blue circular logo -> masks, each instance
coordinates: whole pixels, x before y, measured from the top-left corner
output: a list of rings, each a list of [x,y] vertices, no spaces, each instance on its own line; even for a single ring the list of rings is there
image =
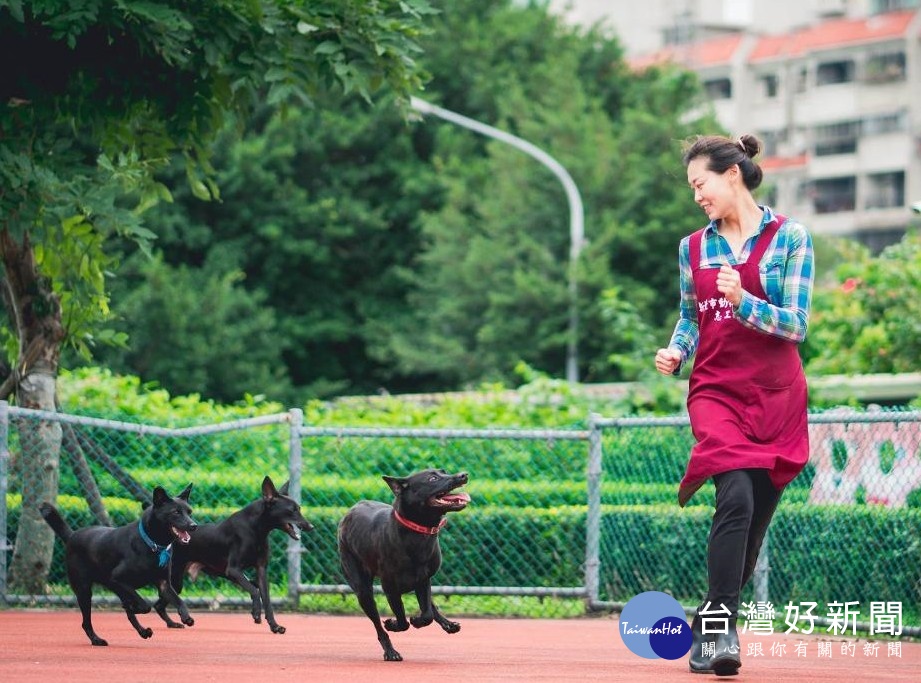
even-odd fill
[[[655,591],[648,591],[638,595],[628,601],[621,612],[618,629],[624,643],[634,654],[649,659],[666,659],[673,660],[683,657],[689,652],[692,642],[691,629],[686,619],[684,610],[676,599],[666,593]]]

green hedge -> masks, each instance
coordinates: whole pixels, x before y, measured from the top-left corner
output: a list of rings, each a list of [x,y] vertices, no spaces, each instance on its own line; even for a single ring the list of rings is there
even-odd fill
[[[921,511],[860,506],[819,506],[785,503],[778,511],[771,529],[771,596],[777,606],[791,600],[827,602],[857,600],[868,610],[871,601],[901,601],[908,611],[921,602],[921,587],[917,582],[917,569],[921,564]],[[436,582],[443,585],[576,586],[583,584],[583,573],[586,512],[584,506],[528,507],[475,506],[451,515],[441,538],[445,560]],[[706,585],[706,537],[712,510],[706,506],[680,509],[672,503],[657,505],[605,505],[602,509],[601,598],[621,602],[645,590],[663,590],[692,605]],[[336,527],[348,506],[304,508],[316,530],[303,536],[302,580],[308,583],[342,583],[336,551]],[[74,528],[90,522],[83,501],[63,495],[57,502]],[[286,535],[272,534],[272,581],[284,581]],[[107,500],[114,523],[125,523],[139,514],[137,503]],[[52,582],[64,582],[61,543],[57,543]],[[17,528],[19,500],[10,495],[10,528]]]

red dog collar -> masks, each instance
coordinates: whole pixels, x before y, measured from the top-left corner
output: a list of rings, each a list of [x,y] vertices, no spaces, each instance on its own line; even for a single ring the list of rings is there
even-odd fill
[[[400,515],[394,507],[393,512],[394,516],[400,524],[409,529],[418,533],[429,535],[437,535],[441,529],[447,524],[447,518],[443,517],[438,525],[434,527],[428,527],[411,521]]]

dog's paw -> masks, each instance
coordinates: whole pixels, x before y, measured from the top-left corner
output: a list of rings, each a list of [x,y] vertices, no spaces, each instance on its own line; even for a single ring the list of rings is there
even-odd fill
[[[255,614],[254,613],[253,618],[255,624],[260,624],[262,623],[261,614],[257,615]]]
[[[91,639],[91,644],[94,646],[108,646],[108,645],[107,641],[101,638],[97,637]]]
[[[432,616],[426,617],[418,616],[410,617],[410,621],[413,627],[418,628],[422,628],[427,626],[431,624],[433,620]]]
[[[392,632],[399,632],[408,630],[409,626],[409,623],[405,621],[401,622],[393,618],[387,618],[383,624],[385,629]]]
[[[167,627],[171,629],[180,629],[184,628],[184,625],[180,623],[174,621],[170,621],[168,622],[167,623]]]
[[[194,620],[195,619],[190,616],[189,616],[182,619],[183,624],[190,627],[194,626],[195,622]]]
[[[447,633],[451,634],[459,632],[461,628],[460,624],[456,622],[446,621],[442,626],[443,630]]]
[[[270,626],[271,631],[272,633],[283,634],[286,632],[286,628],[283,626],[276,624]]]
[[[395,649],[391,648],[385,651],[383,656],[385,661],[402,661],[403,658]]]
[[[153,634],[153,630],[150,628],[145,628],[141,630],[140,629],[139,634],[143,639],[147,639],[151,638]]]

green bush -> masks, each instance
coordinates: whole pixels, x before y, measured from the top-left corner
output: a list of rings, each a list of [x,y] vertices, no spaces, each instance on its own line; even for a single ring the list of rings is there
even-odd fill
[[[917,584],[917,568],[921,563],[921,511],[863,506],[816,506],[786,501],[778,510],[770,533],[771,597],[778,609],[789,600],[826,602],[857,600],[868,609],[871,601],[900,601],[907,609],[921,601],[921,588]],[[586,511],[585,506],[519,507],[475,506],[451,515],[441,539],[445,562],[435,582],[442,585],[501,586],[579,586],[583,584]],[[664,590],[689,605],[700,599],[706,584],[706,538],[712,509],[705,505],[680,509],[675,504],[607,505],[602,507],[601,599],[623,601],[645,590]],[[302,581],[316,584],[343,583],[336,550],[336,527],[348,506],[306,507],[304,511],[316,529],[302,536]],[[62,496],[57,503],[73,528],[91,523],[82,500]],[[284,582],[286,536],[278,532],[272,534],[272,581]],[[135,502],[107,499],[114,523],[122,524],[135,519],[141,510]],[[52,582],[64,583],[61,543],[57,543]],[[8,497],[11,527],[16,528],[20,501],[14,496]]]

